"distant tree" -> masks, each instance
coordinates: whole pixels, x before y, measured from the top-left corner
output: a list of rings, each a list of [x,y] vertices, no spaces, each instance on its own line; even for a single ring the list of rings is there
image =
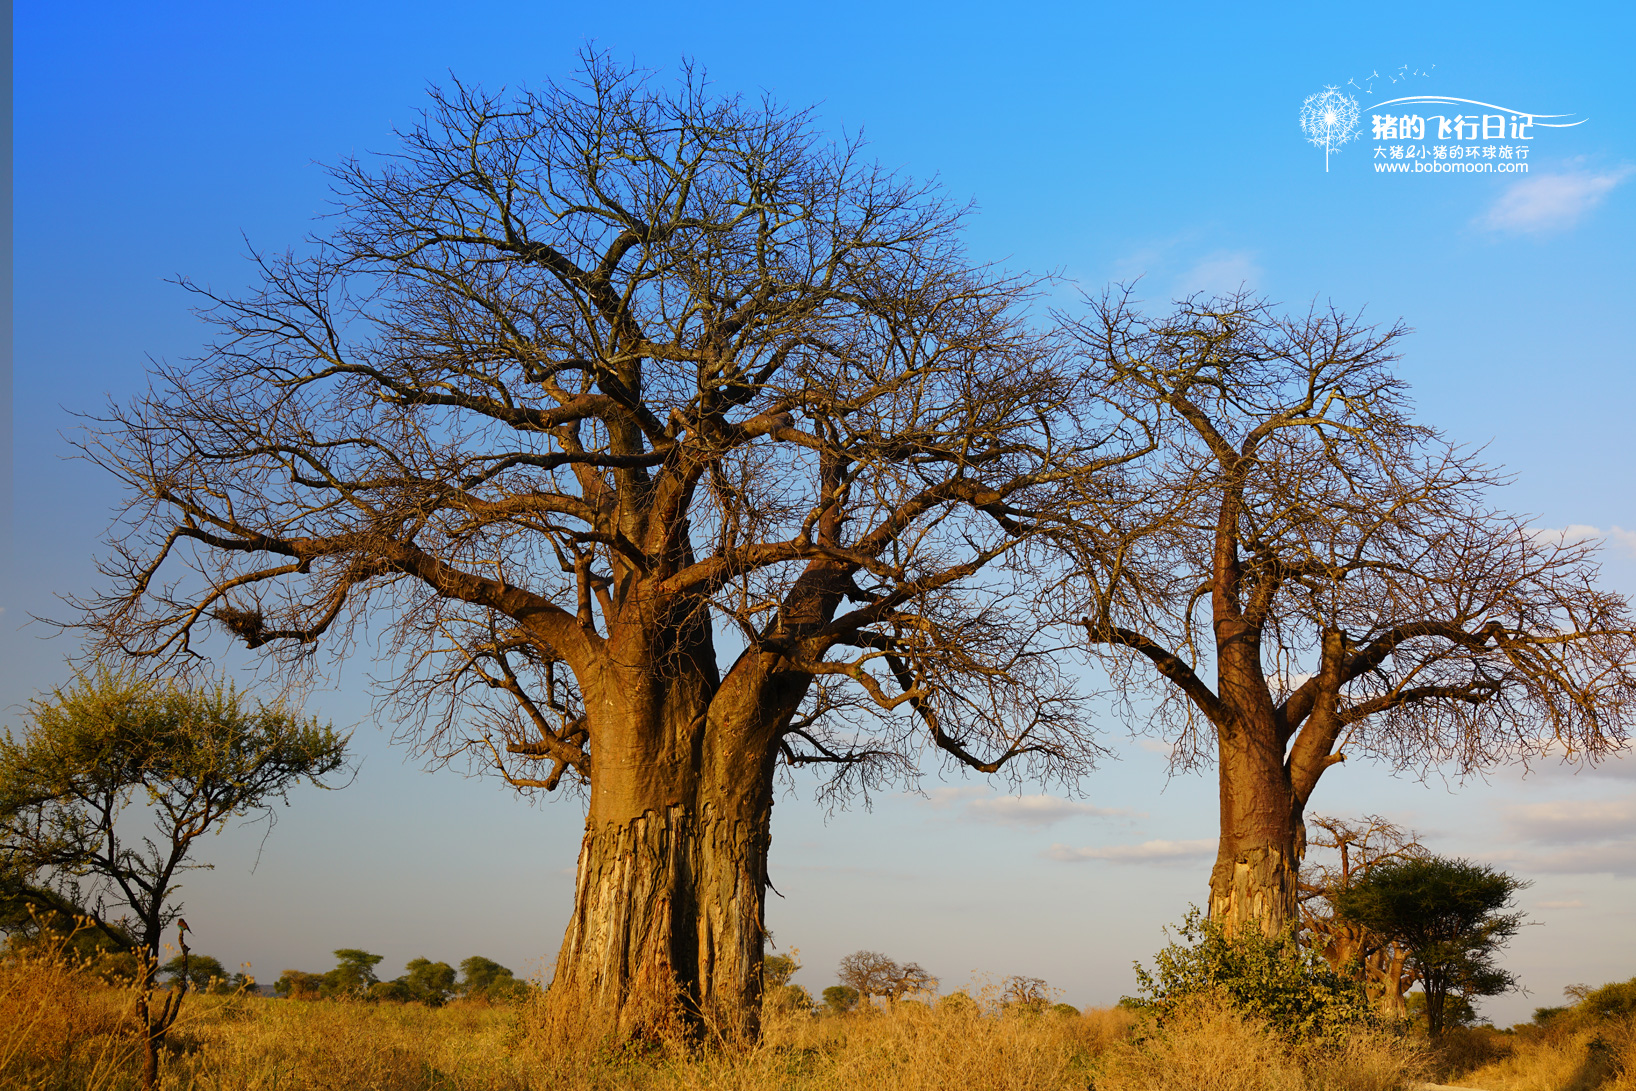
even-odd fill
[[[786,955],[768,954],[763,957],[763,1003],[778,1009],[788,1011],[809,1010],[815,1005],[811,995],[804,987],[791,983],[791,978],[801,967],[798,950]]]
[[[801,985],[791,983],[769,995],[767,1001],[777,1009],[788,1012],[810,1012],[815,1006],[815,1002],[809,990]]]
[[[763,958],[763,990],[776,989],[788,985],[795,972],[799,971],[801,965],[797,954],[793,953],[789,955],[765,954]]]
[[[324,975],[290,969],[286,969],[274,984],[274,995],[293,1000],[317,1000],[323,995]]]
[[[226,970],[219,960],[209,955],[190,955],[188,956],[177,955],[161,966],[159,972],[167,976],[173,986],[185,980],[193,991],[226,994],[236,991],[236,978],[242,979],[244,975],[235,975]]]
[[[861,998],[884,997],[894,1002],[909,993],[935,991],[939,980],[914,962],[901,964],[879,952],[861,950],[844,957],[838,966],[838,976],[842,984],[856,990]]]
[[[531,986],[527,982],[517,979],[513,971],[494,961],[481,956],[473,956],[460,962],[461,979],[456,989],[459,993],[468,998],[485,1000],[491,1003],[500,1003],[519,1000],[529,995]]]
[[[855,991],[862,1000],[866,1001],[871,997],[888,995],[898,971],[898,965],[894,960],[879,952],[859,950],[842,958],[838,966],[837,975],[841,984]]]
[[[455,969],[444,962],[433,962],[421,957],[411,960],[406,966],[406,974],[398,980],[402,982],[413,1000],[433,1007],[440,1006],[455,994],[457,987]]]
[[[1066,1017],[1077,1017],[1082,1014],[1079,1008],[1064,1002],[1058,1002],[1050,1006],[1050,1011],[1054,1014]]]
[[[1432,855],[1412,833],[1376,815],[1353,821],[1316,815],[1307,818],[1310,833],[1299,876],[1300,917],[1306,943],[1319,953],[1336,972],[1358,973],[1371,1000],[1388,1017],[1400,1019],[1408,1016],[1405,997],[1418,976],[1408,965],[1408,950],[1400,944],[1336,913],[1333,898],[1384,862]]]
[[[416,999],[408,986],[404,977],[388,981],[378,981],[370,986],[365,994],[366,998],[373,1001],[400,1003],[411,1003]]]
[[[1389,861],[1334,896],[1335,912],[1403,945],[1409,953],[1408,963],[1418,976],[1424,992],[1428,1034],[1435,1038],[1444,1031],[1450,996],[1463,1000],[1502,993],[1516,987],[1516,977],[1497,966],[1494,960],[1523,923],[1523,913],[1504,912],[1527,883],[1492,867],[1458,859],[1428,857]]]
[[[1594,989],[1580,986],[1577,995],[1571,993],[1577,1001],[1577,1007],[1590,1017],[1603,1019],[1636,1016],[1636,977],[1627,981],[1611,983]]]
[[[1005,979],[1001,1000],[1002,1010],[1040,1012],[1046,1009],[1051,1003],[1051,989],[1044,979],[1019,975],[1015,975]]]
[[[379,980],[373,969],[382,961],[384,956],[376,955],[360,949],[337,949],[333,953],[338,960],[337,966],[323,975],[322,995],[326,997],[351,996],[364,996]]]
[[[21,741],[8,731],[0,745],[0,874],[29,878],[22,890],[78,891],[77,883],[89,882],[87,919],[108,938],[126,937],[134,949],[138,987],[137,1020],[145,1037],[144,1088],[157,1085],[159,1049],[180,1011],[185,984],[154,1005],[162,933],[174,922],[183,960],[189,956],[177,893],[181,872],[210,865],[187,862],[196,840],[236,817],[268,810],[302,779],[322,785],[322,777],[343,767],[347,738],[280,705],[253,702],[229,685],[190,689],[100,667],[30,705],[27,728]],[[132,840],[130,831],[141,821],[152,822],[153,836]]]
[[[834,985],[824,989],[822,995],[823,1002],[830,1012],[834,1014],[840,1014],[853,1010],[859,1003],[861,996],[857,989],[844,985]]]

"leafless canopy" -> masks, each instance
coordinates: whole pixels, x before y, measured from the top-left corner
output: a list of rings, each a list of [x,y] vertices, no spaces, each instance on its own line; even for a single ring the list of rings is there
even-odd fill
[[[934,993],[938,987],[938,979],[915,962],[899,963],[884,954],[871,951],[861,950],[844,957],[839,964],[837,973],[841,984],[853,989],[866,1000],[875,996],[885,997],[894,1002],[908,995],[919,993]]]
[[[162,368],[152,394],[111,410],[86,451],[125,480],[131,499],[104,570],[107,593],[79,604],[104,646],[141,656],[187,657],[212,621],[249,645],[295,661],[345,640],[362,618],[391,627],[396,694],[434,754],[477,750],[518,786],[555,788],[565,773],[593,776],[586,687],[613,666],[675,676],[705,661],[706,688],[731,689],[732,671],[776,657],[775,684],[752,695],[757,708],[784,708],[779,747],[787,763],[829,763],[844,780],[907,767],[916,736],[980,771],[1038,759],[1072,772],[1091,758],[1070,688],[1030,610],[1036,578],[1018,547],[1137,445],[1023,315],[1031,285],[969,263],[957,239],[963,211],[816,135],[806,114],[714,95],[690,73],[666,93],[644,75],[589,55],[579,84],[501,97],[460,86],[438,94],[395,155],[336,168],[337,229],[301,255],[259,256],[260,288],[242,297],[198,291],[220,335],[205,358]]]
[[[1452,760],[1461,771],[1557,748],[1592,757],[1624,743],[1636,698],[1636,644],[1627,600],[1598,587],[1593,545],[1537,532],[1522,518],[1491,509],[1489,493],[1503,482],[1492,469],[1411,419],[1404,383],[1390,370],[1403,327],[1375,328],[1332,308],[1288,315],[1249,295],[1182,300],[1168,318],[1147,318],[1124,291],[1102,296],[1073,328],[1088,368],[1100,381],[1159,410],[1160,447],[1128,478],[1123,509],[1080,536],[1082,583],[1072,599],[1092,644],[1133,692],[1159,693],[1158,727],[1181,741],[1174,754],[1184,765],[1207,756],[1213,737],[1266,723],[1301,804],[1324,768],[1351,752],[1372,753],[1406,769]],[[1215,731],[1196,731],[1200,715]]]

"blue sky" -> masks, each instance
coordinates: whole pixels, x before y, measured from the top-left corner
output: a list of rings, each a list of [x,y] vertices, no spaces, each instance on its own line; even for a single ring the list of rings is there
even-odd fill
[[[1607,535],[1608,582],[1636,593],[1636,510],[1629,424],[1636,360],[1627,326],[1636,292],[1636,96],[1629,75],[1636,21],[1629,4],[1525,5],[1244,5],[670,4],[342,3],[317,4],[18,4],[15,28],[15,332],[12,532],[0,594],[0,705],[9,711],[64,674],[68,643],[26,617],[59,612],[52,595],[90,589],[99,537],[116,497],[110,481],[68,456],[77,412],[140,388],[148,357],[187,357],[204,336],[170,278],[181,274],[228,291],[248,282],[244,243],[278,249],[323,226],[326,162],[393,146],[392,126],[410,123],[428,85],[455,75],[491,87],[565,78],[587,42],[656,69],[694,57],[723,88],[813,104],[829,129],[863,129],[877,158],[976,203],[968,238],[974,255],[1091,288],[1140,275],[1146,298],[1249,284],[1291,305],[1319,299],[1415,327],[1402,364],[1424,419],[1510,468],[1516,480],[1496,501],[1551,526]],[[893,795],[826,817],[802,786],[776,805],[769,922],[781,946],[802,949],[807,985],[822,989],[840,955],[863,946],[921,962],[954,986],[974,972],[1044,976],[1076,1004],[1109,1003],[1134,986],[1128,964],[1161,944],[1159,927],[1202,898],[1215,819],[1209,778],[1165,779],[1164,758],[1108,723],[1120,757],[1080,783],[1078,796],[1012,802],[983,781],[928,779],[925,797]],[[312,711],[356,727],[365,767],[346,792],[300,794],[262,846],[261,829],[233,830],[206,846],[218,869],[193,876],[185,894],[201,948],[271,979],[284,966],[323,969],[332,947],[366,946],[395,966],[417,955],[454,960],[479,952],[523,970],[554,954],[566,916],[581,813],[572,799],[532,806],[454,771],[426,772],[372,720],[364,661],[312,698]],[[1437,849],[1502,862],[1537,882],[1524,901],[1535,919],[1511,957],[1533,994],[1488,1003],[1503,1022],[1555,1000],[1563,984],[1636,975],[1636,760],[1589,775],[1496,773],[1487,783],[1422,782],[1352,766],[1326,777],[1313,808],[1324,813],[1381,812],[1421,828]],[[1589,120],[1573,129],[1536,131],[1525,174],[1377,174],[1369,132],[1330,158],[1301,138],[1296,117],[1305,96],[1351,80],[1362,107],[1406,94],[1443,95]]]

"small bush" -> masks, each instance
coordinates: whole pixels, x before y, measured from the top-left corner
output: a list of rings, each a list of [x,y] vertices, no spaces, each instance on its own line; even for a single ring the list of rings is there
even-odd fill
[[[1586,1015],[1595,1018],[1612,1018],[1636,1015],[1636,977],[1628,981],[1609,984],[1588,992],[1577,1007]]]
[[[833,1014],[840,1014],[851,1011],[858,1005],[860,998],[859,990],[843,985],[836,985],[825,988],[822,994],[823,1001],[829,1011]]]
[[[1164,1021],[1182,1005],[1190,1005],[1203,998],[1220,997],[1245,1014],[1264,1020],[1273,1031],[1291,1039],[1314,1039],[1332,1043],[1343,1040],[1355,1030],[1373,1026],[1377,1019],[1361,983],[1332,971],[1315,953],[1301,950],[1291,933],[1269,939],[1257,933],[1227,939],[1219,923],[1204,918],[1194,907],[1177,930],[1182,942],[1173,941],[1156,955],[1153,975],[1136,963],[1140,997],[1122,999]]]

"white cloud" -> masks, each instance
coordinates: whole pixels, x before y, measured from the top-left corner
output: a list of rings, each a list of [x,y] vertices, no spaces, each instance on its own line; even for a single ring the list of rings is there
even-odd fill
[[[1627,530],[1615,525],[1607,530],[1584,524],[1575,524],[1562,528],[1532,528],[1529,533],[1537,540],[1570,544],[1592,540],[1601,540],[1605,547],[1632,557],[1636,557],[1636,531]]]
[[[1601,799],[1566,799],[1506,807],[1503,816],[1515,840],[1540,846],[1540,850],[1504,854],[1531,871],[1560,874],[1607,874],[1636,877],[1636,794],[1619,798]]]
[[[959,806],[961,818],[1011,826],[1040,827],[1078,816],[1107,817],[1145,817],[1138,812],[1123,808],[1110,808],[1043,794],[987,798],[992,790],[982,786],[950,786],[935,789],[926,795],[924,802],[933,809],[945,811]]]
[[[1265,275],[1251,252],[1219,250],[1200,258],[1177,278],[1175,286],[1176,293],[1183,296],[1198,292],[1222,294],[1235,292],[1242,288],[1253,290]]]
[[[1138,747],[1143,750],[1168,757],[1172,755],[1175,749],[1175,743],[1149,738],[1141,738],[1137,740]]]
[[[1022,796],[1008,796],[989,799],[975,799],[967,804],[964,812],[967,817],[1007,825],[1041,827],[1080,815],[1103,817],[1138,817],[1137,813],[1128,809],[1102,807],[1043,794]]]
[[[1636,169],[1629,165],[1610,170],[1600,171],[1576,169],[1553,173],[1529,175],[1508,187],[1478,222],[1491,230],[1515,232],[1541,232],[1571,227],[1585,214],[1600,204],[1608,194]]]
[[[1061,843],[1053,844],[1046,854],[1051,859],[1066,862],[1079,862],[1097,860],[1136,864],[1158,864],[1187,862],[1212,856],[1217,851],[1217,842],[1212,839],[1193,840],[1152,840],[1133,845],[1124,845],[1075,848]]]
[[[1549,844],[1578,844],[1590,841],[1603,841],[1626,834],[1636,827],[1636,795],[1619,799],[1585,799],[1561,800],[1507,807],[1506,820],[1517,837],[1530,841]]]
[[[987,795],[991,789],[980,786],[950,786],[935,789],[928,793],[923,801],[933,809],[944,810],[956,805],[965,800]]]
[[[1534,871],[1562,874],[1610,874],[1623,877],[1636,877],[1636,838],[1571,849],[1560,849],[1549,853],[1532,856],[1527,859],[1528,866]]]

